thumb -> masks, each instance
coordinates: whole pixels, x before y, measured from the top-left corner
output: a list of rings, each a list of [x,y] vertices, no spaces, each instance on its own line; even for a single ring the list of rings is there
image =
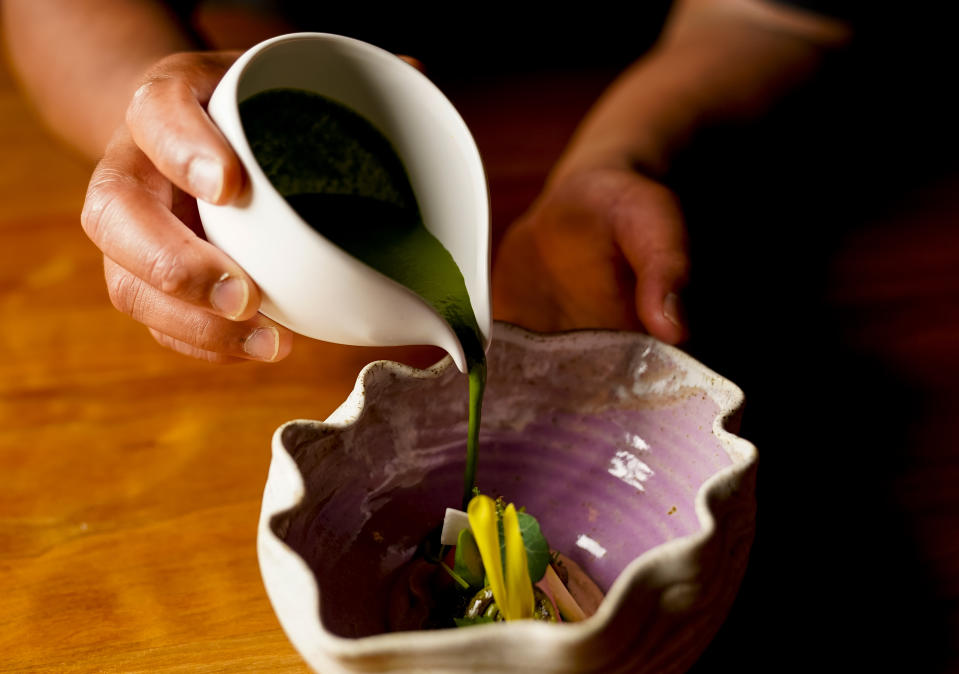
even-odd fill
[[[668,343],[675,344],[687,338],[688,331],[680,297],[682,289],[688,284],[689,262],[685,222],[676,195],[665,186],[638,175],[634,184],[625,191],[617,205],[614,220],[614,236],[636,277],[635,299],[637,316],[650,335]]]

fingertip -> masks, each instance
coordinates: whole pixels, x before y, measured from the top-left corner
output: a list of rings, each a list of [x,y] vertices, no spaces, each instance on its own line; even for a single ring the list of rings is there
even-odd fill
[[[294,337],[293,332],[280,326],[278,330],[279,335],[277,352],[274,361],[275,362],[285,359],[291,352],[293,347]]]
[[[231,153],[230,157],[225,162],[222,166],[222,172],[223,178],[222,189],[219,200],[211,203],[218,205],[230,203],[234,201],[242,192],[245,180],[245,174],[237,156]]]
[[[255,285],[241,273],[224,272],[213,285],[209,295],[209,303],[215,311],[226,318],[236,321],[245,320],[251,318],[257,313],[260,302],[259,292]]]
[[[237,159],[233,156],[217,158],[203,155],[199,155],[190,160],[187,172],[188,191],[198,198],[215,205],[223,205],[234,201],[241,191],[243,184],[243,172]]]
[[[675,292],[668,292],[663,300],[662,309],[662,317],[671,325],[671,329],[665,334],[663,339],[669,343],[674,344],[684,340],[687,336],[688,331],[685,311],[680,296]]]
[[[656,292],[648,292],[642,295],[637,294],[637,313],[644,327],[649,334],[666,343],[676,345],[688,339],[688,325],[682,300],[679,291],[671,290],[662,295]]]
[[[249,358],[264,362],[277,362],[288,356],[292,349],[293,336],[289,330],[276,325],[264,325],[254,329],[244,342],[243,349]]]
[[[223,204],[226,180],[224,168],[218,160],[200,155],[190,160],[187,172],[187,180],[190,193],[198,198],[213,204]]]

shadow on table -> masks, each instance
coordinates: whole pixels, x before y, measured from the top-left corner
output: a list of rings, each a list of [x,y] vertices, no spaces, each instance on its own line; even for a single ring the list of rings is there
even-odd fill
[[[885,217],[904,196],[944,175],[956,175],[953,122],[957,115],[940,94],[947,60],[934,41],[907,60],[898,52],[862,49],[756,130],[710,139],[712,161],[686,164],[676,177],[687,207],[695,276],[687,298],[694,339],[688,351],[744,388],[747,401],[741,434],[759,447],[758,528],[749,569],[729,619],[693,671],[769,672],[782,669],[840,671],[944,671],[957,657],[950,642],[948,605],[935,594],[934,579],[921,560],[916,539],[917,522],[896,498],[896,480],[911,464],[910,432],[922,409],[924,392],[899,377],[887,361],[866,355],[847,338],[843,317],[829,301],[827,282],[841,239]],[[888,330],[911,330],[911,325],[889,323]]]

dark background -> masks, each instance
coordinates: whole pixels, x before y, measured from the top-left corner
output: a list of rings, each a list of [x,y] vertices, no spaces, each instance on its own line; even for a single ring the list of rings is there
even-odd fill
[[[947,3],[831,3],[853,21],[857,37],[849,48],[833,56],[815,79],[748,127],[707,130],[677,164],[668,182],[681,195],[690,232],[693,277],[685,297],[693,337],[684,349],[743,388],[747,399],[741,434],[759,447],[758,528],[750,564],[733,612],[694,672],[809,670],[959,672],[959,495],[959,453],[955,442],[959,403],[959,164],[956,159],[956,53]],[[477,5],[447,15],[435,8],[398,7],[380,14],[376,22],[324,8],[322,15],[303,15],[305,3],[289,4],[303,28],[350,34],[424,61],[428,73],[453,99],[474,131],[490,176],[495,240],[536,194],[546,173],[580,116],[617,72],[648,48],[658,35],[670,3],[651,2],[629,9],[594,2],[578,13],[508,5]]]

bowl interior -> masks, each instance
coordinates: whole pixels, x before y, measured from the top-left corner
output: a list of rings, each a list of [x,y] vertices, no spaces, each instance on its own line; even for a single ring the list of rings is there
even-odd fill
[[[541,339],[499,332],[490,352],[490,376],[484,410],[477,484],[484,493],[503,496],[537,517],[551,547],[571,557],[607,592],[628,563],[661,543],[699,531],[695,495],[705,481],[735,461],[713,429],[722,406],[706,381],[700,381],[674,359],[677,353],[642,336],[619,333],[583,333],[564,339]],[[366,372],[358,416],[347,425],[294,422],[283,428],[282,441],[304,478],[305,496],[296,508],[272,517],[271,530],[304,559],[315,576],[321,596],[321,619],[325,628],[339,637],[361,637],[385,632],[390,584],[426,534],[441,522],[446,507],[457,507],[461,499],[466,430],[466,379],[452,368],[439,369],[439,375],[417,374],[391,364],[373,364]]]

